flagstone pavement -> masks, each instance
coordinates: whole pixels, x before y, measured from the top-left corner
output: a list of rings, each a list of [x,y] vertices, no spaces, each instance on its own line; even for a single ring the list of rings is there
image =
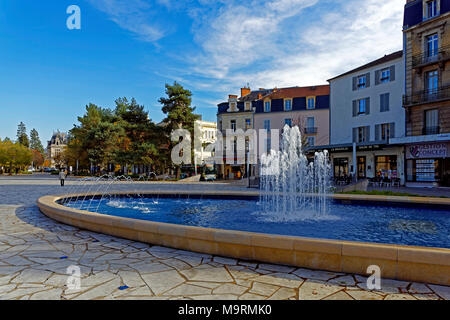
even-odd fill
[[[365,277],[358,275],[321,271],[226,258],[150,245],[83,230],[56,222],[44,216],[35,205],[36,199],[42,195],[62,193],[56,181],[43,179],[37,182],[24,179],[11,181],[0,177],[0,300],[9,299],[167,299],[239,299],[243,300],[280,299],[383,300],[435,300],[450,299],[450,287],[382,279],[382,290],[367,290]],[[81,268],[80,289],[70,289],[67,284],[70,275],[66,272],[71,265]],[[175,185],[140,184],[137,188],[178,189],[186,186]],[[188,188],[211,188],[211,185],[198,184]]]

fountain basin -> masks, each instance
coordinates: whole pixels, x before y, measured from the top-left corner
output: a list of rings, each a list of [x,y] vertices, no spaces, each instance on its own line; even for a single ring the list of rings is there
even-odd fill
[[[90,212],[60,205],[56,202],[69,196],[48,196],[38,199],[38,206],[44,214],[58,221],[85,229],[143,242],[204,253],[258,261],[340,272],[355,273],[365,275],[368,265],[380,265],[382,277],[403,280],[425,282],[450,286],[450,249],[361,242],[357,241],[330,240],[229,230],[181,225],[133,219]],[[351,195],[334,195],[334,200],[348,202],[387,202],[408,204],[432,205],[450,208],[450,199],[410,197],[390,197]],[[259,192],[243,192],[201,192],[202,197],[219,197],[254,198],[259,196]],[[170,192],[146,192],[147,195],[174,195]],[[201,195],[194,192],[177,192],[181,195]],[[130,194],[127,192],[117,192],[118,195]],[[89,193],[88,198],[96,195]]]

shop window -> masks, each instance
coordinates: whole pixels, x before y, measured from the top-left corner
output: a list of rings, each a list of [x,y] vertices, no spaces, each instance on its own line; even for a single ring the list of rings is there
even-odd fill
[[[387,156],[377,156],[375,157],[376,169],[376,175],[383,178],[396,178],[398,177],[397,168],[397,156],[395,155],[389,155]]]

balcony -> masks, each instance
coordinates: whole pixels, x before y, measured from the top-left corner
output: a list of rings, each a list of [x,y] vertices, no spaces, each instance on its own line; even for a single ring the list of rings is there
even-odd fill
[[[443,86],[436,89],[426,90],[420,91],[415,93],[411,95],[403,95],[403,106],[409,106],[434,102],[450,99],[450,86],[446,85],[448,86]]]
[[[414,56],[412,58],[412,67],[416,69],[419,69],[428,65],[439,63],[442,63],[450,59],[450,46],[445,46],[447,47],[442,47],[438,49],[438,51],[433,54],[431,54],[428,52]]]
[[[318,129],[316,128],[318,127],[307,127],[309,128],[304,128],[304,133],[307,134],[317,134]]]
[[[434,126],[436,127],[424,127],[422,131],[422,135],[431,135],[440,134],[440,127],[438,126]]]

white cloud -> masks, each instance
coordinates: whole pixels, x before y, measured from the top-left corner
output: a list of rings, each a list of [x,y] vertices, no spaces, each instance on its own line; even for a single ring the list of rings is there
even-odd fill
[[[101,11],[108,15],[109,19],[114,22],[120,27],[135,34],[140,40],[144,41],[153,42],[158,40],[165,36],[168,31],[169,30],[155,19],[156,10],[150,3],[142,0],[89,0],[92,5]],[[169,1],[159,0],[161,5],[167,6],[168,2]]]
[[[209,11],[203,12],[208,16],[196,17],[200,23],[194,28],[195,38],[204,53],[191,61],[192,67],[188,70],[202,78],[195,83],[200,89],[220,91],[227,87],[227,93],[250,81],[253,87],[265,87],[322,84],[332,77],[387,54],[402,49],[402,27],[403,1],[395,0],[354,0],[338,1],[276,0],[260,5],[253,2],[246,6],[229,4],[214,12]],[[309,6],[314,12],[314,19],[308,16],[312,11],[305,11]],[[327,9],[327,5],[333,6]]]

